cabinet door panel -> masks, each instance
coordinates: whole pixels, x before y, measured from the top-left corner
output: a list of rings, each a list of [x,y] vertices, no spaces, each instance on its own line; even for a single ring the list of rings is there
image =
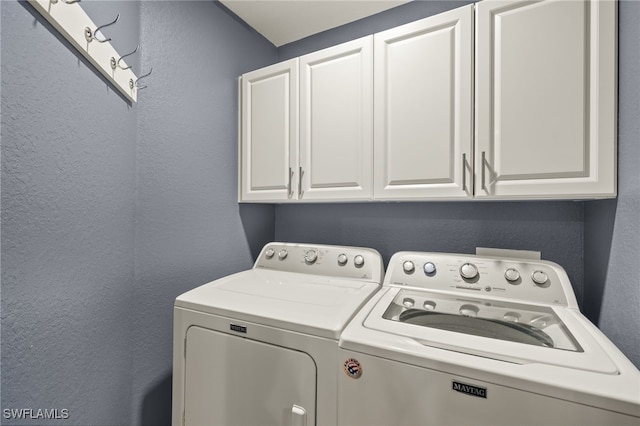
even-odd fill
[[[300,86],[301,124],[300,164],[303,172],[300,197],[304,200],[323,199],[371,199],[372,145],[372,37],[368,37],[300,57]]]
[[[594,2],[587,0],[564,1],[550,0],[531,2],[487,0],[477,4],[476,147],[476,196],[503,198],[540,198],[598,196],[615,196],[615,1]]]
[[[293,192],[291,175],[297,164],[298,127],[297,122],[297,94],[298,86],[297,59],[245,74],[242,78],[241,177],[241,201],[259,201],[288,200]]]
[[[471,145],[472,77],[473,5],[464,7],[390,30],[375,35],[375,88],[374,101],[375,131],[374,135],[375,157],[375,197],[380,198],[434,198],[467,197],[472,193],[463,177],[470,179],[469,167],[463,167],[463,156],[470,161]]]

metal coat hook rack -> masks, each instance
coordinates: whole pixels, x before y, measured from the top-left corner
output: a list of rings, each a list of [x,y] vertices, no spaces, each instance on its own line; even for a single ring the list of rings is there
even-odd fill
[[[86,13],[79,4],[80,0],[28,0],[40,14],[58,30],[76,49],[130,101],[137,102],[137,92],[144,87],[138,87],[137,82],[140,78],[147,76],[138,77],[123,59],[139,51],[139,45],[134,51],[120,56],[110,42],[111,38],[105,37],[100,31],[104,28],[116,24],[120,16],[119,13],[114,21],[101,25],[96,25]]]

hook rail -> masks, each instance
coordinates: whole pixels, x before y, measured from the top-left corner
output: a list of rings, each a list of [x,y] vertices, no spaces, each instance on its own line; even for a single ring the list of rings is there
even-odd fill
[[[28,0],[30,4],[68,40],[76,49],[130,101],[136,102],[138,88],[135,83],[131,88],[129,83],[130,79],[135,82],[139,79],[130,67],[122,59],[127,55],[121,56],[111,44],[108,38],[96,38],[95,34],[103,28],[116,23],[119,18],[119,13],[115,20],[108,24],[97,26],[86,13],[77,1],[71,0],[54,1],[48,0]],[[115,62],[118,66],[112,66]]]

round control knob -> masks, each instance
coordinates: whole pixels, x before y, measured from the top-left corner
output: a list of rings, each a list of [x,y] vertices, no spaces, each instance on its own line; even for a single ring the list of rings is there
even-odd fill
[[[474,264],[470,263],[464,263],[460,268],[460,274],[463,278],[468,279],[473,279],[477,277],[478,273],[477,267]]]
[[[431,275],[435,273],[436,271],[436,265],[432,262],[428,262],[423,265],[423,267],[424,273],[427,275]]]
[[[265,251],[265,255],[267,259],[271,259],[274,255],[275,254],[275,250],[273,248],[269,248]]]
[[[504,276],[506,280],[512,283],[520,279],[520,275],[518,270],[514,268],[509,268],[505,271]]]
[[[347,264],[348,260],[348,258],[346,254],[343,253],[338,255],[337,261],[340,266],[343,266]]]
[[[306,263],[311,264],[315,263],[317,259],[318,256],[316,251],[314,250],[310,250],[306,252],[304,258]]]
[[[546,273],[540,270],[535,270],[537,271],[534,271],[531,277],[533,281],[536,285],[541,286],[545,285],[548,281],[548,277]]]
[[[283,249],[278,252],[278,258],[281,260],[283,260],[287,258],[288,254],[288,252],[284,249]]]
[[[364,257],[361,255],[356,255],[354,258],[354,265],[359,268],[363,266],[365,262]]]
[[[412,274],[415,270],[415,266],[413,262],[411,261],[405,261],[403,264],[403,269],[406,274]]]

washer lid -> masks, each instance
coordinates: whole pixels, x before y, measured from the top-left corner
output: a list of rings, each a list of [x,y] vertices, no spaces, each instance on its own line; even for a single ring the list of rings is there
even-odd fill
[[[608,374],[618,374],[618,369],[603,349],[569,308],[564,308],[520,303],[488,298],[473,298],[439,292],[410,289],[391,288],[381,296],[363,322],[365,328],[407,337],[422,345],[519,364],[542,363]]]
[[[176,299],[175,306],[280,328],[338,340],[341,331],[365,302],[381,287],[377,283],[306,274],[258,269],[252,269],[213,281],[183,294]]]

